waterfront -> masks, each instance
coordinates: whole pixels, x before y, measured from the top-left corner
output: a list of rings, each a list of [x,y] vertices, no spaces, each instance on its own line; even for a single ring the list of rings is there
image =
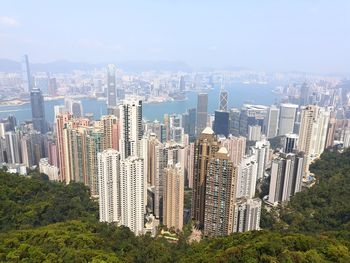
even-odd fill
[[[229,108],[236,107],[240,107],[245,103],[251,103],[269,105],[278,102],[280,96],[273,92],[275,85],[267,84],[250,84],[236,83],[226,87],[229,94],[228,103]],[[143,118],[149,120],[162,120],[164,113],[182,113],[186,111],[186,109],[196,107],[197,101],[197,91],[190,91],[186,93],[187,100],[179,101],[171,101],[159,103],[145,103],[143,109]],[[6,118],[9,114],[15,115],[19,123],[27,120],[31,120],[31,108],[29,103],[21,105],[0,106],[0,118]],[[107,112],[106,101],[89,98],[83,98],[81,100],[83,105],[84,113],[93,113],[95,120]],[[218,87],[208,91],[208,111],[211,113],[218,108],[220,88]],[[54,118],[54,105],[61,105],[64,103],[64,99],[53,100],[45,101],[45,112],[47,120],[52,123]]]

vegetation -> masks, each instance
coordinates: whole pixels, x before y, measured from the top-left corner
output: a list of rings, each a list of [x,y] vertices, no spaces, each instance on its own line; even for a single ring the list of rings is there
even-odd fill
[[[97,204],[89,198],[88,189],[82,185],[73,183],[67,186],[60,183],[49,182],[45,177],[38,175],[29,178],[0,172],[0,262],[168,262],[350,262],[350,205],[348,201],[350,196],[350,152],[339,153],[335,151],[323,154],[322,159],[313,164],[311,168],[317,178],[317,184],[313,187],[297,194],[286,207],[280,207],[268,211],[263,208],[262,225],[266,230],[230,235],[232,236],[205,239],[198,243],[188,244],[187,239],[191,231],[191,225],[186,225],[183,233],[179,233],[179,242],[169,242],[164,237],[152,238],[147,235],[136,238],[128,228],[99,223],[97,219]]]

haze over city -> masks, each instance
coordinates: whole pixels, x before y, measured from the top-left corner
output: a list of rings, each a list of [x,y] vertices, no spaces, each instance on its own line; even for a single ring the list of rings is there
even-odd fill
[[[301,71],[317,73],[329,73],[346,74],[350,72],[350,24],[348,18],[350,11],[350,1],[190,1],[59,1],[12,1],[2,0],[1,4],[0,19],[0,57],[19,61],[22,54],[29,54],[32,62],[49,62],[57,60],[67,60],[77,62],[102,63],[133,61],[145,62],[150,61],[180,61],[188,64],[194,69],[208,68],[221,69],[235,66],[268,71]]]
[[[75,1],[0,0],[0,262],[138,262],[142,263],[165,262],[320,263],[350,262],[350,42],[350,1],[211,1],[207,0]]]

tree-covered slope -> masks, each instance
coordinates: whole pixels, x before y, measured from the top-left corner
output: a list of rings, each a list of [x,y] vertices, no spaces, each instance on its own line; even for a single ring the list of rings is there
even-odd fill
[[[39,177],[32,179],[0,172],[0,262],[200,262],[350,262],[350,232],[349,227],[350,205],[350,151],[341,154],[337,152],[328,152],[322,155],[322,159],[311,166],[317,178],[317,183],[314,187],[297,194],[286,207],[264,216],[263,226],[268,226],[262,231],[236,234],[226,237],[205,239],[198,243],[188,244],[184,235],[180,236],[179,243],[172,243],[162,238],[152,238],[148,236],[135,237],[128,228],[99,223],[97,219],[97,204],[89,198],[88,189],[80,184],[66,185],[47,181]]]
[[[21,229],[45,225],[52,223],[75,219],[88,218],[97,218],[98,207],[96,203],[90,200],[88,189],[83,184],[72,183],[68,185],[60,183],[51,182],[39,176],[31,178],[27,178],[23,176],[15,175],[0,171],[0,231],[4,231],[14,229]]]
[[[322,231],[337,230],[350,230],[350,151],[348,150],[342,153],[336,151],[330,152],[326,152],[322,155],[321,159],[316,161],[311,167],[311,171],[315,174],[317,180],[314,186],[295,195],[287,206],[281,209],[280,213],[281,221],[274,226],[281,228],[299,232],[309,232],[313,233]]]

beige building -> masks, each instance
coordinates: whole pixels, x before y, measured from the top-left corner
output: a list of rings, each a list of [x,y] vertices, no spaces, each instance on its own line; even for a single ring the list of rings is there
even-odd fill
[[[183,226],[183,217],[184,195],[184,173],[183,169],[179,163],[175,164],[176,165],[170,164],[165,169],[164,191],[163,214],[163,223],[169,228],[174,228],[177,230],[182,230]]]

